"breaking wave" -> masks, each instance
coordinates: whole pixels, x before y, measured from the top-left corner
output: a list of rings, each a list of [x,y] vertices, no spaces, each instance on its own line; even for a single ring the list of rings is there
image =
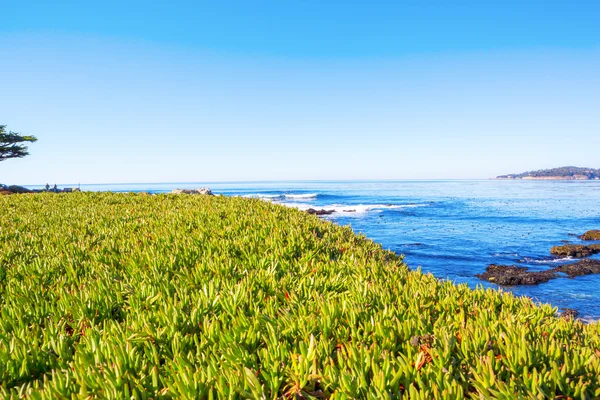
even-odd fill
[[[306,194],[285,194],[284,193],[283,198],[288,199],[293,199],[291,200],[298,199],[316,199],[318,196],[318,194],[314,193],[310,193]]]
[[[539,264],[546,264],[561,263],[573,260],[573,258],[571,257],[559,258],[543,258],[539,259],[528,257],[523,257],[525,258],[519,260],[520,263]]]
[[[319,195],[315,193],[301,194],[274,194],[256,193],[252,193],[243,195],[241,197],[252,198],[257,198],[276,201],[277,200],[305,200],[316,199]]]
[[[332,210],[334,214],[355,215],[361,215],[370,212],[381,212],[387,209],[399,209],[420,207],[430,205],[428,204],[406,204],[402,205],[386,204],[369,204],[347,205],[334,204],[332,205],[318,205],[302,203],[281,203],[284,205],[300,209],[301,210],[307,210],[311,208],[319,210]]]

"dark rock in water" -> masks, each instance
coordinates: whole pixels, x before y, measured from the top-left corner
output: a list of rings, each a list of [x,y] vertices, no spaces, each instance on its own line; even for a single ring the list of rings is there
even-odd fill
[[[584,245],[566,244],[568,245],[555,246],[551,248],[550,253],[557,256],[565,256],[570,257],[583,258],[600,252],[600,245],[590,245],[586,246]]]
[[[355,209],[350,209],[352,210],[344,210],[342,211],[348,213],[355,212],[357,211]]]
[[[579,313],[577,310],[568,308],[562,308],[561,317],[567,319],[574,319],[578,317]]]
[[[591,230],[584,233],[584,234],[579,237],[583,240],[600,241],[600,230]]]
[[[553,269],[553,271],[559,272],[567,274],[571,278],[575,278],[573,277],[594,274],[600,274],[600,260],[582,260],[575,263],[558,266]]]
[[[327,215],[331,214],[336,211],[334,210],[328,210],[322,209],[318,210],[311,208],[305,211],[309,214],[316,215]]]
[[[531,285],[548,282],[550,280],[560,277],[560,273],[565,274],[570,278],[592,274],[600,274],[600,260],[582,260],[575,263],[562,265],[556,267],[545,271],[530,271],[525,267],[521,267],[491,264],[487,267],[485,273],[475,275],[480,279],[505,286],[522,285]]]
[[[551,279],[555,278],[556,274],[552,270],[537,272],[530,271],[525,267],[521,267],[491,264],[487,267],[485,273],[476,275],[479,279],[486,280],[490,282],[505,286],[522,285],[533,285],[547,282]]]

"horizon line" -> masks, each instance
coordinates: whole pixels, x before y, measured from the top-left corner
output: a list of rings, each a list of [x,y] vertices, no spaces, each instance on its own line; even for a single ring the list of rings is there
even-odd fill
[[[207,181],[178,181],[156,182],[149,181],[147,182],[114,182],[92,183],[57,183],[56,186],[68,186],[73,187],[80,186],[91,186],[114,185],[120,186],[129,185],[139,185],[190,184],[229,184],[252,183],[299,183],[322,182],[334,182],[338,183],[351,182],[390,182],[413,181],[488,181],[492,180],[503,181],[507,180],[494,177],[492,178],[402,178],[384,179],[378,178],[370,179],[309,179],[255,180]],[[22,184],[18,186],[45,186],[45,184]],[[538,180],[546,182],[550,180]]]

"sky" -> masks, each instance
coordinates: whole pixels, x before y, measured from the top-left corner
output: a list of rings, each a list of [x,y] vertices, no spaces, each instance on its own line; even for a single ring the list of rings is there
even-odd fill
[[[406,179],[483,179],[507,173],[569,165],[600,167],[600,1],[319,1],[315,0],[191,1],[56,1],[0,0],[0,123],[10,130],[39,137],[26,158],[0,162],[0,181],[5,184],[247,181],[262,180]]]

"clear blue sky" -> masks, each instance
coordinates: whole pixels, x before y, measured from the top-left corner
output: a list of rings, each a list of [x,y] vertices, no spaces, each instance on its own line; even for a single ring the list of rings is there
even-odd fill
[[[39,141],[30,146],[31,157],[0,163],[0,182],[22,184],[307,179],[362,179],[485,178],[504,173],[566,165],[600,167],[600,1],[319,1],[315,0],[150,2],[146,1],[48,1],[0,0],[0,122],[13,130],[38,136]]]

